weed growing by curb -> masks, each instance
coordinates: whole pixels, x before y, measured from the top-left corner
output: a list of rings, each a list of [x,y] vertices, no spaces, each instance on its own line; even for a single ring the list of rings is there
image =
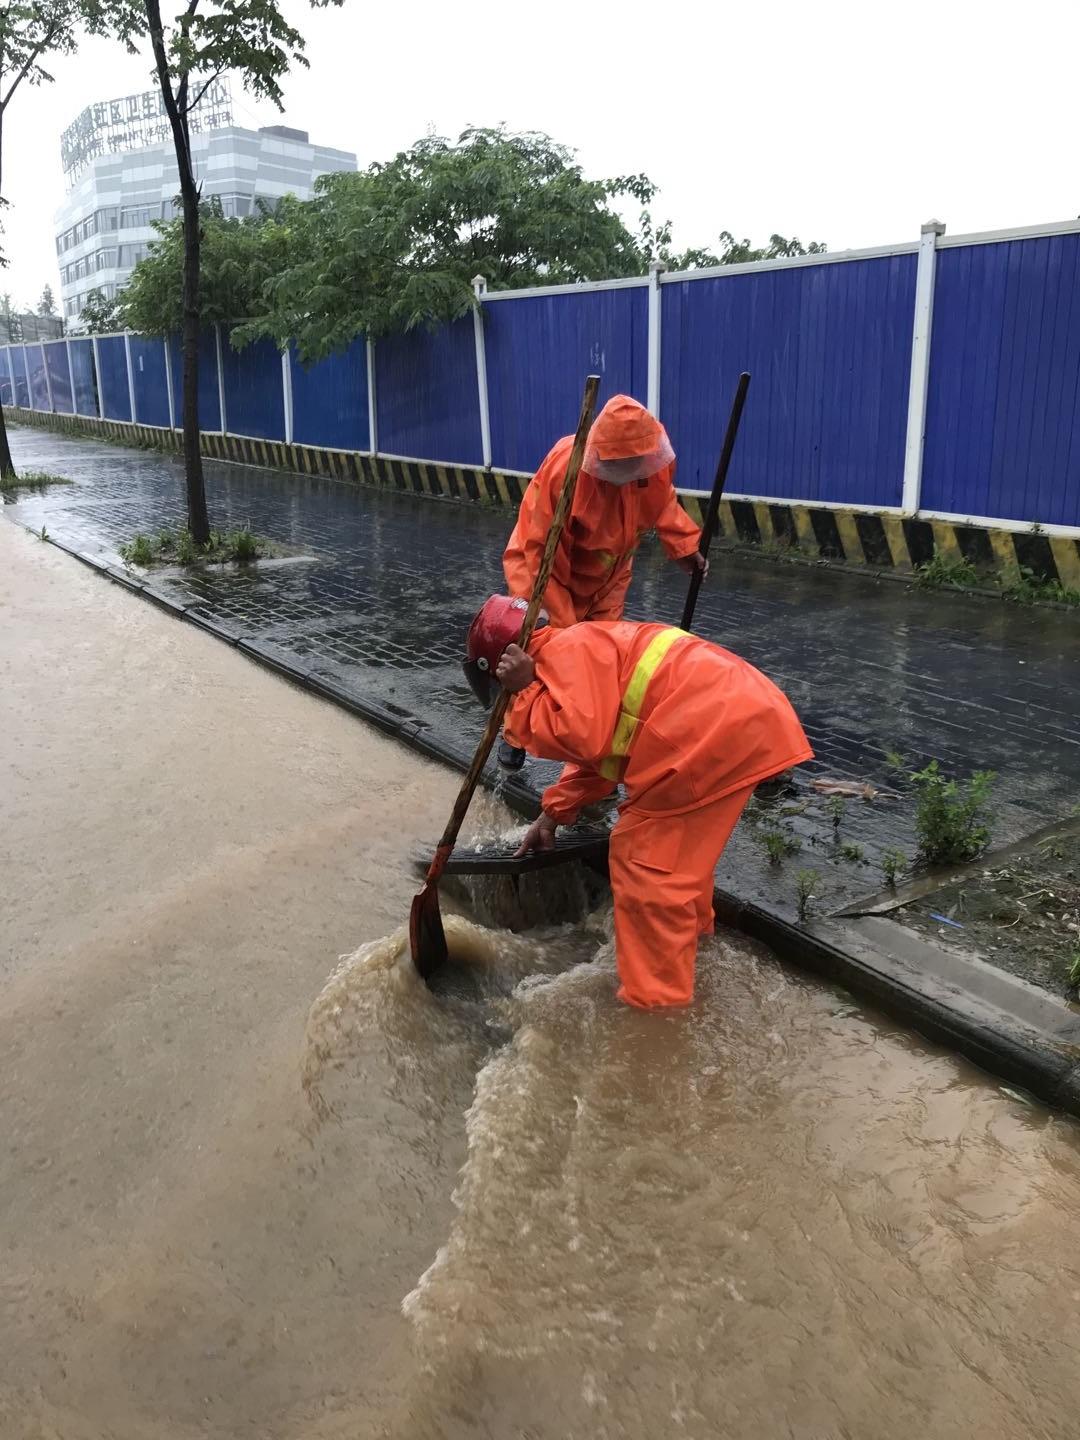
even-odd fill
[[[805,922],[809,916],[811,905],[816,898],[815,892],[820,877],[817,872],[809,869],[800,869],[796,876],[797,912],[799,922]]]
[[[775,829],[762,832],[756,837],[765,850],[771,864],[779,866],[787,856],[797,853],[802,849],[802,841],[789,832]]]
[[[70,479],[45,472],[10,473],[0,477],[0,493],[5,503],[13,503],[18,497],[20,492],[28,491],[40,493],[52,486],[73,484]]]
[[[936,550],[932,558],[915,568],[913,582],[917,587],[930,589],[943,588],[966,589],[976,587],[980,584],[980,577],[974,565],[963,557],[950,557]]]
[[[1080,605],[1080,591],[1066,587],[1058,580],[1039,575],[1028,567],[1021,567],[1013,575],[1001,581],[1002,596],[1013,603],[1028,605],[1047,601],[1074,607]]]
[[[125,564],[148,568],[155,564],[176,564],[187,567],[200,563],[246,563],[278,553],[270,542],[258,538],[247,529],[224,532],[212,531],[208,545],[198,546],[186,527],[174,532],[164,528],[151,537],[138,532],[128,544],[120,546],[120,553]]]
[[[908,861],[905,853],[897,849],[889,849],[882,854],[882,872],[887,886],[891,889],[896,889],[898,876],[908,868]]]
[[[1080,945],[1075,945],[1069,958],[1068,973],[1068,984],[1071,989],[1080,989]]]
[[[847,803],[845,797],[838,795],[833,795],[828,799],[827,809],[834,831],[838,833],[846,813]]]
[[[887,757],[890,766],[904,771],[916,794],[916,831],[919,857],[928,864],[953,864],[974,859],[985,850],[991,836],[993,816],[990,804],[990,793],[997,774],[991,771],[975,771],[965,782],[946,776],[941,770],[938,760],[931,760],[921,771],[905,771],[902,759],[894,754]]]
[[[842,858],[852,863],[861,864],[866,863],[864,853],[862,848],[859,844],[849,842],[844,844],[840,848],[840,853]]]

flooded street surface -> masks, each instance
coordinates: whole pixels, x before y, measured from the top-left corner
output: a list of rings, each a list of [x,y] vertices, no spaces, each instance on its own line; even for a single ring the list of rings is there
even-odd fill
[[[95,576],[6,523],[0,523],[0,829],[5,899],[0,971],[0,1436],[5,1440],[475,1440],[832,1437],[1074,1437],[1080,1323],[1078,1129],[732,935],[708,943],[692,1010],[649,1016],[616,1005],[606,916],[519,936],[447,917],[455,968],[438,996],[415,979],[400,932],[415,885],[408,859],[441,828],[458,781]]]

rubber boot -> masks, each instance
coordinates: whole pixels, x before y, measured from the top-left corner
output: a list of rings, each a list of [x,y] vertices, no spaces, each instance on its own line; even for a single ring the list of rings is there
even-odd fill
[[[526,757],[526,751],[512,746],[501,736],[497,748],[497,762],[501,768],[511,771],[517,771],[523,768]]]

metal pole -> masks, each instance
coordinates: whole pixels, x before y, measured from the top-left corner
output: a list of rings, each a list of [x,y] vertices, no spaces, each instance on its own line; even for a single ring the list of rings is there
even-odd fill
[[[294,428],[293,391],[291,373],[291,355],[289,346],[281,352],[282,383],[284,420],[285,442],[292,445]]]
[[[655,261],[650,264],[649,273],[648,307],[647,384],[647,408],[654,416],[659,417],[660,409],[661,343],[661,275],[665,267],[661,262]]]
[[[75,397],[75,393],[74,372],[72,360],[71,343],[70,338],[65,338],[65,345],[67,357],[72,411],[73,414],[77,413],[77,407]]]
[[[127,373],[131,424],[137,423],[135,390],[130,341],[130,332],[125,331],[124,336]]]
[[[215,344],[218,386],[220,430],[223,435],[227,433],[227,418],[225,388],[222,358],[222,349],[220,325],[215,323]]]
[[[375,344],[372,340],[366,339],[367,397],[369,429],[369,450],[372,456],[378,455],[378,441]]]
[[[99,418],[105,418],[104,413],[102,391],[99,342],[98,335],[93,335],[92,340],[92,349],[94,364],[94,385],[96,406]]]
[[[482,305],[483,296],[486,290],[486,279],[478,274],[472,282],[476,299],[473,315],[476,364],[483,467],[490,470],[492,461],[484,324]]]
[[[42,360],[48,398],[48,408],[50,413],[55,413],[55,409],[45,347],[44,342],[40,342],[39,345]]]
[[[169,425],[171,430],[175,430],[176,425],[174,381],[169,341],[167,335],[163,340],[168,405]]]
[[[902,501],[903,512],[908,515],[917,514],[920,505],[930,359],[937,240],[947,227],[941,222],[932,219],[922,226],[917,267]]]

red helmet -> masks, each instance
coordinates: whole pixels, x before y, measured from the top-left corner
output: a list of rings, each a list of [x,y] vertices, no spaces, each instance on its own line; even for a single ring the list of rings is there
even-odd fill
[[[492,682],[496,666],[506,648],[520,639],[528,604],[527,600],[494,594],[484,604],[473,619],[467,638],[467,653],[463,665],[465,675],[476,697],[485,708],[489,707],[492,697]],[[536,627],[547,622],[542,611]]]

